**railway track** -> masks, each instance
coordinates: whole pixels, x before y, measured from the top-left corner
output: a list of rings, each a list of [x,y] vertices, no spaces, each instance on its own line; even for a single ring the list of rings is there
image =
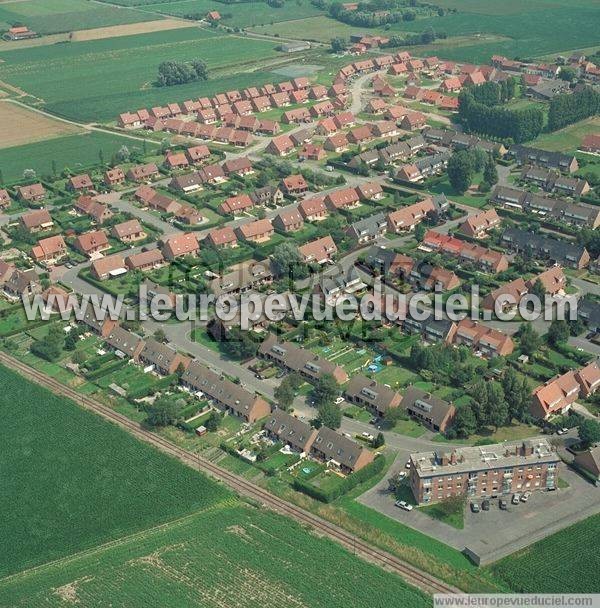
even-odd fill
[[[86,409],[90,410],[122,427],[138,438],[166,453],[224,483],[240,495],[254,500],[273,511],[288,516],[327,537],[336,541],[350,551],[360,556],[364,559],[400,576],[409,583],[427,593],[463,593],[457,589],[407,563],[392,554],[371,545],[346,530],[276,496],[264,489],[196,454],[190,452],[143,428],[139,424],[116,412],[107,406],[85,395],[30,367],[5,353],[0,353],[0,362],[53,392],[71,399]]]

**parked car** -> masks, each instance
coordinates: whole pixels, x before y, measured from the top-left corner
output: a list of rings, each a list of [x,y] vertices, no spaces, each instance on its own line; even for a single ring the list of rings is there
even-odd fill
[[[405,501],[399,500],[395,502],[395,506],[400,508],[406,511],[412,511],[414,506],[410,504]]]
[[[400,471],[398,474],[398,479],[401,480],[405,478],[406,478],[407,474],[405,471]]]
[[[362,432],[362,437],[368,440],[369,441],[373,441],[374,437],[373,435],[368,433],[369,432]]]
[[[406,470],[407,469],[410,469],[411,468],[411,464],[409,460],[405,465]]]
[[[530,496],[531,496],[531,492],[530,491],[526,491],[520,498],[521,502],[527,502]]]
[[[489,511],[490,509],[490,502],[488,499],[484,499],[481,506],[484,511]]]
[[[520,500],[521,497],[519,493],[515,493],[514,495],[513,493],[512,499],[511,501],[513,505],[515,505],[519,504]]]
[[[478,513],[480,512],[480,508],[479,504],[475,502],[471,502],[470,505],[471,511],[474,513]]]
[[[502,510],[507,510],[508,504],[506,500],[504,499],[500,499],[499,504],[499,508]]]
[[[344,398],[340,396],[335,399],[335,404],[338,405],[339,405],[344,402]]]

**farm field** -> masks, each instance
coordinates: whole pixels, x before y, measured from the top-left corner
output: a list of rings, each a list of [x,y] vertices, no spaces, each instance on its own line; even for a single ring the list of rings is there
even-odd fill
[[[221,35],[194,27],[183,29],[51,46],[29,48],[1,54],[0,79],[17,86],[40,99],[39,103],[55,114],[85,122],[114,120],[119,113],[129,110],[211,94],[231,88],[242,88],[260,82],[278,79],[258,73],[243,73],[240,57],[248,69],[258,69],[257,61],[277,56],[274,42],[227,35]],[[159,64],[165,60],[188,61],[198,57],[204,59],[211,70],[222,70],[209,81],[161,88],[152,87]]]
[[[294,2],[289,2],[278,8],[271,7],[265,2],[258,2],[240,3],[229,5],[209,0],[182,0],[182,1],[158,3],[147,6],[147,10],[154,11],[176,16],[198,15],[203,17],[208,11],[217,10],[221,15],[223,24],[232,27],[245,28],[260,25],[266,25],[320,15],[324,12],[311,4],[310,0],[298,0]]]
[[[600,130],[600,117],[595,116],[568,126],[552,133],[546,133],[541,135],[530,144],[549,151],[575,152],[586,135]]]
[[[6,148],[77,133],[82,131],[77,127],[45,116],[13,103],[4,102],[0,104],[0,148]]]
[[[3,480],[3,490],[0,500],[0,533],[5,547],[0,556],[0,576],[5,576],[91,547],[210,506],[231,496],[226,490],[206,478],[134,439],[125,432],[93,415],[2,367],[0,373],[3,389],[0,401],[5,418],[0,433],[2,469],[12,471]]]
[[[597,546],[600,539],[600,515],[596,515],[565,529],[513,555],[503,559],[489,568],[495,576],[505,581],[513,591],[524,593],[598,593],[597,574],[600,568],[600,558],[597,551]]]
[[[40,142],[0,149],[0,164],[4,179],[8,182],[19,180],[22,176],[23,170],[29,168],[34,169],[39,176],[46,174],[52,175],[52,161],[55,161],[57,172],[61,171],[66,167],[73,169],[98,164],[100,149],[107,163],[123,144],[131,151],[137,148],[141,150],[143,142],[128,138],[101,132],[88,132],[49,139]],[[152,147],[152,143],[148,142],[147,146]]]
[[[106,6],[86,0],[17,0],[13,2],[4,2],[0,4],[0,28],[6,29],[14,23],[24,23],[32,30],[42,34],[50,34],[92,28],[156,20],[159,16],[147,13],[110,6]]]
[[[458,13],[392,25],[391,31],[420,32],[430,27],[451,37],[469,34],[493,34],[505,37],[505,40],[480,43],[462,47],[444,49],[444,58],[474,62],[488,62],[492,54],[501,54],[510,57],[532,57],[589,46],[598,43],[597,24],[600,17],[600,6],[593,0],[576,0],[567,4],[554,0],[533,0],[524,4],[518,0],[511,0],[502,3],[484,2],[477,0],[440,0],[439,5],[457,9]]]
[[[382,608],[392,605],[413,608],[429,607],[431,599],[405,585],[401,579],[360,560],[328,540],[318,538],[281,516],[243,506],[221,506],[168,525],[145,532],[61,563],[54,564],[0,583],[0,604],[16,608],[35,605],[60,606],[67,602],[84,606],[102,606],[118,604],[130,608],[158,605],[162,607],[243,608],[275,607],[348,608],[366,606]],[[329,568],[325,564],[335,564],[335,569]]]

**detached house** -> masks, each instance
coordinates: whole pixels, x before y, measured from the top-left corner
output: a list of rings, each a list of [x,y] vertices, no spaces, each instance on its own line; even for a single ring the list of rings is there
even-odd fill
[[[216,248],[232,248],[237,247],[238,244],[236,235],[232,227],[228,226],[224,226],[224,227],[212,230],[208,234],[205,240],[207,244]]]
[[[138,219],[133,219],[114,225],[111,230],[111,235],[117,239],[124,243],[130,243],[145,239],[147,235],[140,223]]]
[[[184,233],[164,239],[162,251],[164,256],[167,260],[172,260],[186,256],[197,256],[200,250],[200,247],[196,235],[192,233]]]
[[[468,217],[467,220],[458,228],[462,233],[474,238],[482,238],[486,236],[489,230],[498,226],[501,224],[501,220],[494,208]]]
[[[305,179],[300,173],[296,175],[291,175],[284,178],[281,183],[281,190],[289,196],[299,196],[305,193],[308,189],[308,185]]]
[[[270,219],[265,218],[260,220],[255,221],[244,224],[236,228],[235,232],[238,238],[244,240],[256,243],[261,243],[270,240],[274,233],[274,229]]]
[[[69,191],[77,192],[93,190],[94,185],[91,179],[88,174],[83,174],[70,177],[67,182],[66,187]]]
[[[41,183],[38,183],[25,186],[18,186],[16,189],[19,200],[20,199],[27,202],[38,202],[45,199],[46,193],[45,189]]]
[[[66,243],[61,235],[54,236],[39,240],[37,244],[32,247],[32,258],[38,263],[44,263],[48,265],[52,265],[68,254]]]
[[[273,225],[276,229],[286,233],[293,232],[303,229],[304,225],[304,221],[300,212],[296,209],[290,209],[292,210],[281,211],[273,220]]]
[[[317,263],[321,265],[332,261],[338,250],[331,236],[328,235],[305,244],[299,247],[298,250],[304,262],[309,264],[312,263]]]
[[[325,197],[313,197],[300,202],[298,209],[305,221],[318,221],[326,219],[329,214],[328,210],[325,204]]]
[[[91,258],[99,256],[106,250],[110,249],[110,245],[106,234],[104,231],[98,230],[79,235],[75,240],[73,244],[76,249],[81,253]]]
[[[43,231],[52,229],[54,227],[54,223],[48,211],[44,209],[24,213],[19,219],[19,222],[24,229],[31,234],[37,233]]]

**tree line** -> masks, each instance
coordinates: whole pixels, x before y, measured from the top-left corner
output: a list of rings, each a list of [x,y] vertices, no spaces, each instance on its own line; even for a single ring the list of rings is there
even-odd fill
[[[577,92],[570,94],[564,94],[558,95],[551,100],[548,118],[548,130],[554,131],[589,117],[600,113],[600,93],[588,86]]]
[[[488,105],[476,99],[472,89],[467,89],[459,94],[459,119],[467,131],[477,133],[490,135],[494,137],[519,143],[525,142],[534,139],[541,133],[544,123],[544,116],[542,110],[538,108],[508,109],[499,105]]]

